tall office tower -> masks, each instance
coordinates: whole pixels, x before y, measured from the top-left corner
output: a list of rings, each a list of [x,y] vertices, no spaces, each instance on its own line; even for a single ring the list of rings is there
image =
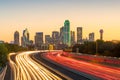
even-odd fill
[[[19,32],[17,31],[15,31],[14,36],[14,44],[19,45]]]
[[[53,44],[53,41],[51,37],[49,36],[51,35],[45,35],[45,43],[48,44]]]
[[[71,31],[71,44],[74,45],[75,43],[75,32],[73,31]]]
[[[64,44],[66,44],[69,48],[71,46],[71,42],[70,29],[70,24],[69,20],[65,20],[64,25],[64,42],[63,40]]]
[[[103,40],[103,29],[100,29],[99,33],[100,31],[100,40]]]
[[[49,44],[50,36],[51,35],[45,35],[45,44]]]
[[[82,27],[77,27],[77,43],[80,44],[82,43]]]
[[[35,45],[37,49],[42,49],[41,46],[43,43],[43,32],[37,32],[35,36]]]
[[[53,31],[52,34],[53,43],[56,44],[58,44],[60,42],[59,37],[59,32],[57,31]]]
[[[29,46],[30,44],[29,37],[29,33],[27,27],[24,31],[23,29],[23,35],[21,39],[22,46],[25,47]]]
[[[89,33],[89,41],[94,41],[94,33],[92,32],[93,33]]]
[[[60,30],[60,35],[59,40],[60,38],[60,44],[63,44],[64,38],[64,27],[61,27]]]

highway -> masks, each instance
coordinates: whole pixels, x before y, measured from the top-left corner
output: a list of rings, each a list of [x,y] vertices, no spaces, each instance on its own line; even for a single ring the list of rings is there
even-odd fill
[[[10,66],[12,71],[11,72],[10,78],[7,79],[10,80],[62,80],[62,78],[58,76],[57,76],[51,72],[41,65],[37,63],[37,62],[32,59],[31,59],[29,55],[37,52],[35,51],[31,51],[33,52],[24,52],[17,54],[13,53],[9,54],[9,58]],[[12,58],[14,57],[15,59]]]
[[[84,72],[84,73],[92,75],[104,80],[120,80],[120,68],[117,67],[107,66],[101,64],[89,63],[84,61],[78,60],[72,59],[74,58],[66,57],[62,56],[62,52],[49,52],[43,56],[55,62],[61,64],[59,65],[63,65],[70,68],[80,72]]]
[[[41,54],[42,53],[37,53],[33,55],[31,55],[34,60],[40,64],[41,64],[41,62],[45,64],[43,65],[48,65],[50,67],[54,69],[53,71],[52,69],[52,73],[54,70],[54,73],[61,75],[67,80],[92,80],[88,78],[73,71],[67,67],[65,67],[56,63],[54,63],[54,62],[49,60],[48,58],[48,60],[42,55],[46,54],[44,52]],[[99,79],[93,79],[96,80],[101,80]],[[51,69],[50,68],[50,70],[51,70]]]
[[[5,79],[3,80],[92,80],[88,78],[76,73],[72,71],[67,69],[67,66],[66,68],[62,67],[62,66],[50,61],[46,60],[44,56],[43,56],[45,52],[35,51],[31,51],[27,52],[15,53],[10,53],[8,57],[9,63],[7,65],[8,68],[6,72]]]
[[[49,52],[34,51],[30,51],[28,52],[14,53],[10,53],[8,57],[9,61],[9,63],[7,65],[7,70],[4,71],[6,72],[5,79],[3,80],[119,80],[120,78],[120,68],[115,67],[105,66],[100,64],[96,64],[90,63],[84,61],[78,60],[73,59],[69,57],[66,57],[62,56],[62,52],[57,51]]]

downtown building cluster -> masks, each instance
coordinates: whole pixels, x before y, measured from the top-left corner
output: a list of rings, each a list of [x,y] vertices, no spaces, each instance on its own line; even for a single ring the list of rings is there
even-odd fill
[[[89,34],[89,38],[87,38],[83,39],[83,28],[81,27],[77,27],[77,42],[75,39],[75,31],[71,31],[70,28],[70,22],[69,20],[65,20],[64,24],[65,25],[61,27],[60,30],[61,31],[52,31],[52,35],[51,36],[49,35],[45,35],[45,43],[43,39],[44,38],[43,33],[44,32],[36,32],[35,36],[34,37],[34,41],[30,40],[29,39],[30,35],[29,34],[28,29],[23,30],[23,33],[21,39],[21,46],[26,47],[30,46],[34,46],[35,48],[36,49],[41,50],[45,49],[49,49],[50,44],[51,45],[55,48],[53,49],[64,49],[70,47],[71,47],[76,44],[84,44],[84,41],[94,41],[94,38],[95,34],[93,32]],[[15,31],[14,36],[14,44],[20,45],[19,38],[19,32],[17,31]],[[101,38],[102,40],[103,30],[100,31]]]

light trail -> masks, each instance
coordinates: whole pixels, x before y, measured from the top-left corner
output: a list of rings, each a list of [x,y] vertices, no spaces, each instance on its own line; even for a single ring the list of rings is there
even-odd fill
[[[32,54],[37,52],[39,51],[33,51],[29,52],[24,52],[17,54],[16,53],[15,60],[12,60],[11,56],[15,55],[14,53],[10,54],[8,58],[10,63],[10,66],[13,72],[11,76],[12,76],[11,80],[62,80],[62,79],[49,71],[41,65],[36,62],[32,59],[31,60],[30,54]]]
[[[75,69],[75,70],[89,74],[90,74],[99,78],[101,78],[107,80],[120,80],[120,68],[115,67],[105,66],[101,64],[94,64],[83,61],[77,60],[70,58],[62,56],[61,57],[61,52],[51,52],[49,53],[48,53],[44,55],[45,57],[50,59],[62,65]]]

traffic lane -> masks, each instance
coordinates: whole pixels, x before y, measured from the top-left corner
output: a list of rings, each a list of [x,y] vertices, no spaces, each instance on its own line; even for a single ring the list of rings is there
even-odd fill
[[[33,80],[34,79],[36,80],[43,79],[41,80],[46,79],[50,79],[48,80],[54,79],[59,80],[61,79],[55,76],[55,75],[48,71],[42,66],[38,64],[33,60],[29,57],[29,54],[33,54],[30,52],[31,53],[26,52],[28,53],[24,53],[16,56],[20,57],[18,58],[19,60],[19,62],[17,61],[19,63],[23,64],[20,66],[23,67],[22,71],[24,68],[25,71],[24,72],[28,72],[28,73],[27,78],[25,79],[29,80]],[[25,78],[24,75],[23,78]],[[24,73],[26,74],[27,74],[27,73]]]
[[[55,79],[56,80],[62,80],[60,78],[56,76],[52,73],[49,71],[48,71],[42,66],[38,64],[29,57],[29,54],[35,53],[33,52],[24,52],[22,53],[16,54],[14,57],[14,54],[10,54],[9,57],[10,66],[13,74],[14,75],[12,79],[11,77],[11,80],[51,80]]]
[[[74,80],[68,77],[56,70],[52,67],[50,67],[47,63],[47,65],[40,60],[35,57],[41,58],[37,56],[39,55],[35,54],[32,54],[31,57],[32,59],[36,61],[36,62],[40,64],[53,73],[61,78],[63,79],[61,80]]]
[[[46,55],[46,57],[61,64],[74,69],[77,70],[84,72],[88,74],[89,74],[105,79],[115,79],[119,80],[120,78],[120,69],[118,68],[114,69],[116,68],[111,68],[104,66],[102,66],[95,64],[88,63],[83,61],[79,61],[71,58],[64,57],[59,54],[57,52],[55,53],[50,53]]]
[[[64,75],[69,77],[73,79],[74,80],[91,80],[85,77],[75,73],[60,66],[61,65],[56,65],[55,63],[51,62],[49,61],[51,60],[47,60],[41,55],[43,54],[39,53],[37,55],[36,53],[34,57],[41,62],[42,62],[47,65],[53,68]]]

